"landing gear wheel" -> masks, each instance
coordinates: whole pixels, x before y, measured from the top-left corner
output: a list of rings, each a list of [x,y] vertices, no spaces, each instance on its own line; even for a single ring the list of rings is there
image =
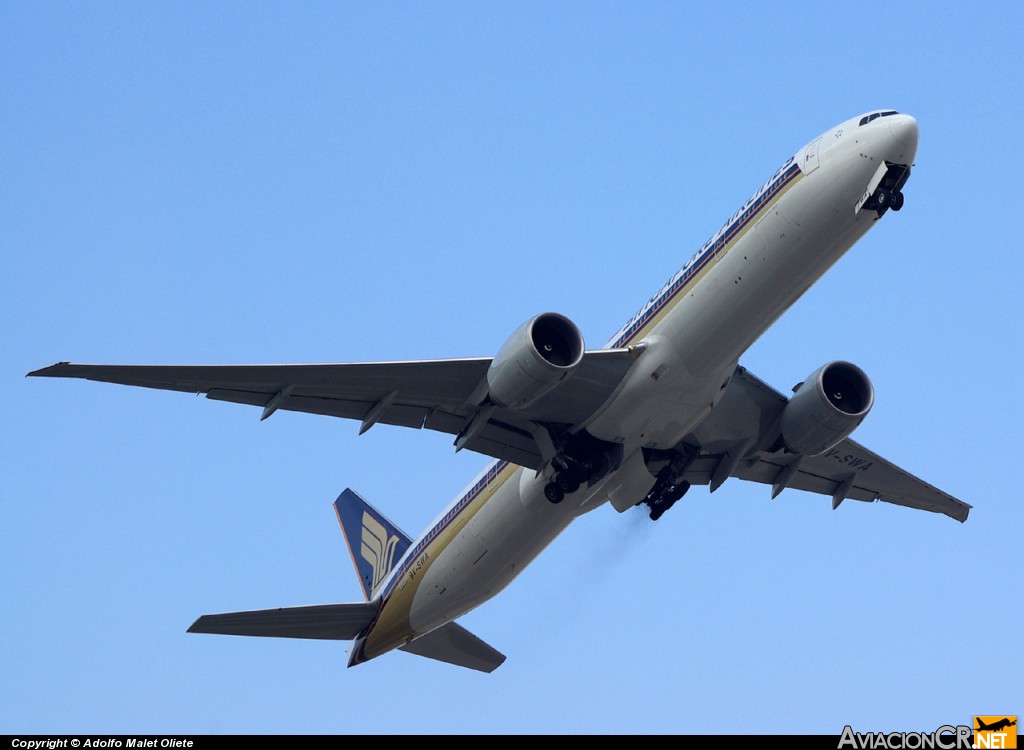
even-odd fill
[[[581,483],[565,473],[560,473],[556,479],[555,482],[559,490],[566,494],[571,494],[577,491]]]
[[[887,190],[883,188],[879,188],[876,192],[875,197],[875,202],[878,210],[881,211],[889,207],[892,197],[891,193]]]
[[[891,206],[890,206],[893,211],[899,211],[903,207],[904,203],[904,195],[900,192],[894,192],[892,195]]]
[[[650,517],[652,521],[656,521],[676,503],[680,499],[684,496],[691,486],[690,483],[684,480],[680,480],[677,484],[671,484],[663,488],[655,487],[660,491],[655,494],[653,490],[651,495],[645,501],[650,508]]]
[[[676,499],[667,498],[651,503],[649,516],[652,521],[658,521],[674,504]]]
[[[565,493],[558,485],[553,482],[548,482],[544,488],[544,494],[547,500],[553,504],[558,504],[564,499]]]

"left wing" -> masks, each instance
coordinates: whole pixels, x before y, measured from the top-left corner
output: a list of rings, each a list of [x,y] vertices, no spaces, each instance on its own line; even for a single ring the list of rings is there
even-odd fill
[[[361,432],[378,423],[434,430],[466,438],[461,447],[536,469],[545,462],[535,436],[541,424],[570,425],[580,424],[608,399],[637,355],[628,349],[586,351],[579,366],[559,387],[524,410],[499,407],[482,411],[480,402],[486,394],[486,374],[492,358],[479,358],[363,363],[273,365],[100,365],[60,363],[27,374],[31,376],[73,378],[192,393],[202,393],[211,399],[263,407],[262,420],[279,409],[361,420]]]
[[[699,447],[699,454],[690,462],[681,478],[691,484],[710,484],[713,492],[728,476],[772,485],[772,498],[788,487],[831,496],[833,510],[848,498],[872,503],[877,500],[943,514],[961,522],[967,519],[971,506],[919,479],[850,439],[845,439],[819,456],[798,457],[788,453],[759,450],[772,442],[778,431],[778,419],[787,401],[786,397],[739,366],[724,395],[708,419],[686,439],[687,443]]]

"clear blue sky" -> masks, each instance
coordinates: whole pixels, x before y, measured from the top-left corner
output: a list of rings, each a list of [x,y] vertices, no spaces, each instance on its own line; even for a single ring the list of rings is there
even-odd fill
[[[1021,622],[1021,283],[1020,199],[1024,5],[896,2],[869,7],[793,4],[575,3],[3,3],[0,7],[0,309],[4,394],[0,488],[0,732],[809,732],[930,730],[980,714],[1024,713]],[[834,513],[827,498],[731,481],[713,495],[697,487],[658,524],[605,507],[580,520],[503,593],[462,622],[509,657],[490,677],[398,653],[346,671],[346,644],[186,635],[199,613],[354,600],[361,595],[329,503],[350,485],[416,535],[487,461],[452,449],[448,436],[378,426],[361,438],[354,423],[282,412],[260,424],[258,410],[184,395],[72,381],[24,380],[24,372],[57,362],[208,363],[334,361],[492,355],[521,320],[548,308],[569,315],[598,346],[796,149],[837,122],[875,108],[896,108],[919,118],[922,142],[902,213],[891,214],[750,350],[743,363],[782,390],[832,358],[856,361],[876,383],[876,407],[855,438],[976,507],[967,523],[881,504],[846,503]]]

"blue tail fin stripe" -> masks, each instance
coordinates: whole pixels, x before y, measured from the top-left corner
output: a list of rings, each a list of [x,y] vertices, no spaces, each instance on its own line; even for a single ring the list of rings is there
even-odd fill
[[[345,489],[333,503],[366,599],[370,600],[386,580],[397,562],[401,560],[412,544],[411,538],[401,530],[357,493],[350,489]]]

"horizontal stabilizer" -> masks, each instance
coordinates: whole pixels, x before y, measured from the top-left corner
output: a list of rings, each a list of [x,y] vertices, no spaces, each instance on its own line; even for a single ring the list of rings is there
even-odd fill
[[[308,606],[237,612],[200,616],[187,632],[234,635],[335,640],[351,640],[360,636],[370,625],[377,613],[379,602],[367,602]]]
[[[505,661],[505,656],[458,624],[451,622],[401,647],[403,651],[458,666],[489,673],[493,671]]]

